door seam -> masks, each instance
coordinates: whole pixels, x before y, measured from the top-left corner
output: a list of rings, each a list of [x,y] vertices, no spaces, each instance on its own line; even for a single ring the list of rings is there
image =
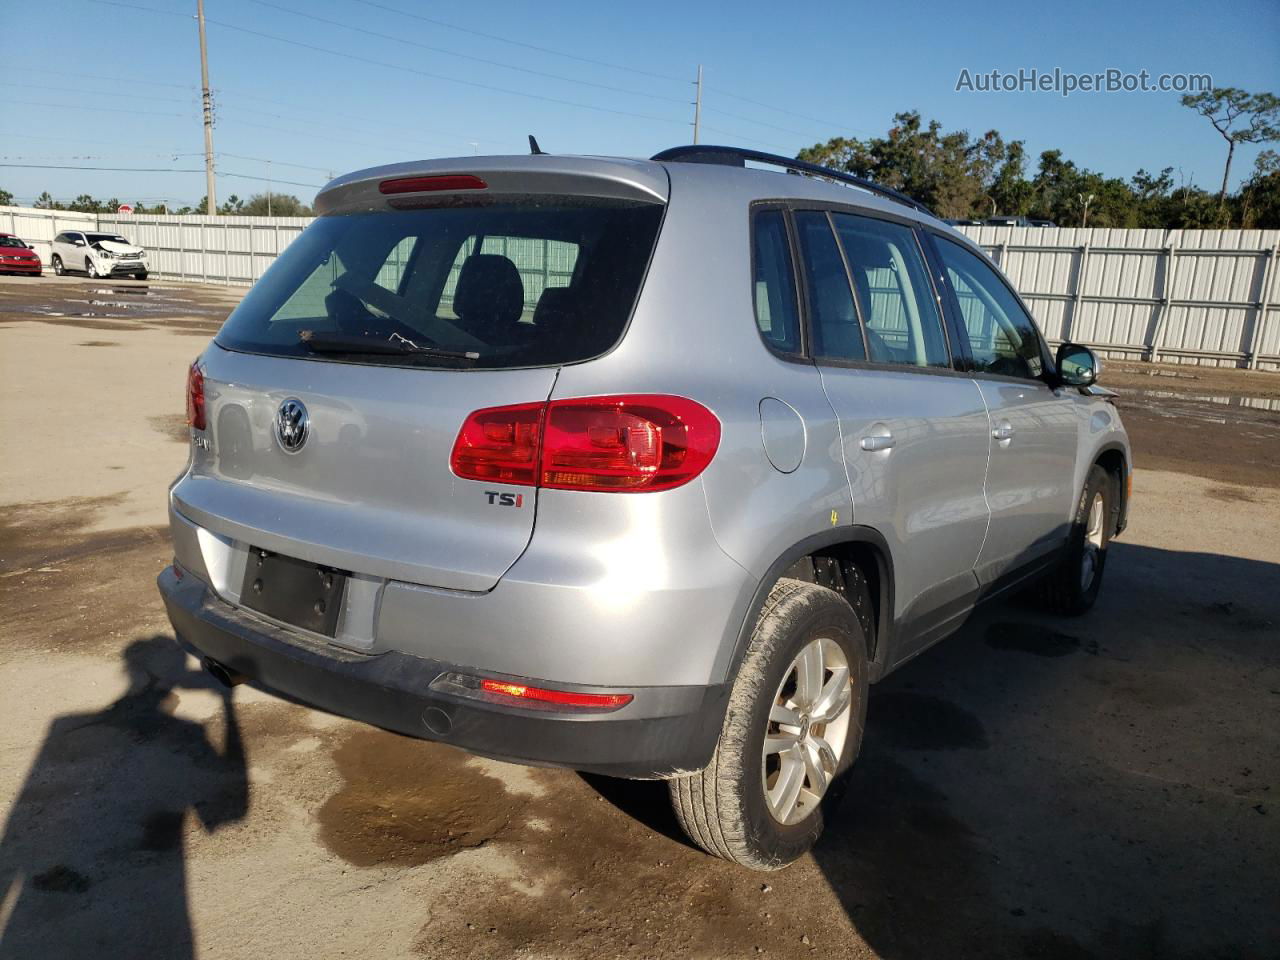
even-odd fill
[[[970,381],[974,386],[982,403],[987,417],[988,427],[986,432],[987,452],[987,459],[983,483],[983,495],[984,503],[987,509],[987,521],[982,540],[972,567],[975,576],[980,580],[977,571],[989,534],[992,522],[993,514],[988,494],[989,484],[989,477],[992,455],[992,435],[993,423],[989,406],[976,379],[970,378]]]

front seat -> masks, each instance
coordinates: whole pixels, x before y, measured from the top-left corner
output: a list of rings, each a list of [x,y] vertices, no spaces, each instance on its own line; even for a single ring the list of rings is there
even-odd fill
[[[520,321],[524,305],[524,289],[518,269],[508,257],[494,254],[473,254],[463,262],[455,292],[453,308],[466,331],[494,346],[510,343],[518,334],[516,324]]]

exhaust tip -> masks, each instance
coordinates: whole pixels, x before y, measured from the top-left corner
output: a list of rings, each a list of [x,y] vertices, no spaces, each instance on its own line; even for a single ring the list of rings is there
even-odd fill
[[[230,669],[212,658],[206,657],[201,661],[205,669],[221,686],[229,689],[245,682],[246,676]]]
[[[443,710],[437,707],[432,706],[423,711],[422,720],[429,732],[438,737],[444,737],[448,735],[452,726],[451,717]]]

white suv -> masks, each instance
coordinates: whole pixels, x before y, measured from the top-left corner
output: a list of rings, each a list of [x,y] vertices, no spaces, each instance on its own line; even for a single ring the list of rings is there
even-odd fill
[[[55,275],[62,276],[70,272],[84,272],[91,278],[129,275],[144,281],[148,275],[147,255],[143,249],[117,234],[93,232],[68,231],[59,234],[53,239],[51,262]]]

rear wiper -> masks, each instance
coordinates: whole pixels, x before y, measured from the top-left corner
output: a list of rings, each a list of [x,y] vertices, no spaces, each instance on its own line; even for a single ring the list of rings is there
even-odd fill
[[[470,351],[462,352],[418,345],[409,339],[393,333],[392,339],[382,340],[356,335],[321,333],[305,330],[300,333],[299,342],[312,352],[336,354],[391,356],[419,356],[474,361],[479,359],[479,353]]]

